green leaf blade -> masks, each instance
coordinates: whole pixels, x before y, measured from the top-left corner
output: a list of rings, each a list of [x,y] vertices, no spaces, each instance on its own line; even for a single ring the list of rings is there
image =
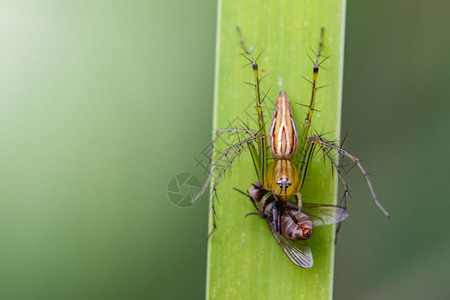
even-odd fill
[[[289,96],[298,128],[305,117],[306,108],[295,103],[308,104],[312,85],[301,77],[311,78],[313,65],[307,55],[313,56],[317,49],[321,27],[325,27],[324,56],[332,55],[324,64],[319,73],[318,86],[331,85],[318,91],[317,97],[317,111],[313,117],[312,128],[320,133],[331,132],[326,138],[332,140],[338,137],[340,125],[341,92],[342,80],[345,1],[219,1],[214,120],[214,128],[226,128],[233,124],[247,124],[252,128],[257,129],[254,91],[243,82],[253,82],[252,69],[240,54],[236,26],[240,26],[244,40],[248,46],[255,49],[255,58],[263,51],[258,62],[261,76],[266,76],[261,83],[263,93],[271,89],[265,102],[265,121],[269,123],[273,112],[273,102],[280,90],[285,90]],[[233,190],[233,187],[245,190],[258,180],[249,153],[244,153],[233,164],[232,169],[220,182],[217,192],[219,204],[216,200],[217,229],[209,240],[208,253],[207,295],[208,299],[332,299],[334,256],[334,226],[317,227],[310,242],[314,258],[313,269],[301,269],[290,262],[274,239],[265,220],[257,216],[244,216],[254,210],[250,200]],[[317,155],[309,172],[307,186],[301,191],[307,203],[336,204],[337,185],[329,164],[324,164],[322,158]]]

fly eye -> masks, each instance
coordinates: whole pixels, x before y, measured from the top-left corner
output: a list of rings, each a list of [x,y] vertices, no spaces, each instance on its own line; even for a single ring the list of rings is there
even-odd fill
[[[311,236],[312,232],[312,230],[310,229],[304,229],[303,232],[302,231],[304,237],[309,238]]]

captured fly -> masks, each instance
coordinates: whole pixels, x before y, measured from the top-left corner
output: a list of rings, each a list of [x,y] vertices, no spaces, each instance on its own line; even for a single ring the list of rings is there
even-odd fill
[[[250,188],[245,195],[249,197],[261,217],[265,218],[274,237],[284,252],[293,263],[302,268],[311,268],[313,264],[313,257],[307,241],[313,234],[314,227],[339,223],[345,220],[348,216],[346,209],[340,206],[303,203],[301,209],[289,202],[277,202],[272,195],[263,189],[261,184],[257,183]],[[262,209],[260,205],[265,205]]]

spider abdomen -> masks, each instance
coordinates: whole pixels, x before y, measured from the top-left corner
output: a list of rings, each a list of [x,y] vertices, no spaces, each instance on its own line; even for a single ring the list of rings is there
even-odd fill
[[[281,91],[277,99],[275,110],[271,125],[269,134],[270,140],[270,147],[273,157],[277,159],[291,159],[295,153],[298,142],[296,125],[293,116],[288,98],[285,92]]]

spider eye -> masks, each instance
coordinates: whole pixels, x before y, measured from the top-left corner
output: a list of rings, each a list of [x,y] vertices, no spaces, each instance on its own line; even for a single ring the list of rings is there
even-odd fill
[[[287,189],[291,184],[292,184],[290,180],[284,177],[282,178],[281,178],[275,183],[283,190]]]

